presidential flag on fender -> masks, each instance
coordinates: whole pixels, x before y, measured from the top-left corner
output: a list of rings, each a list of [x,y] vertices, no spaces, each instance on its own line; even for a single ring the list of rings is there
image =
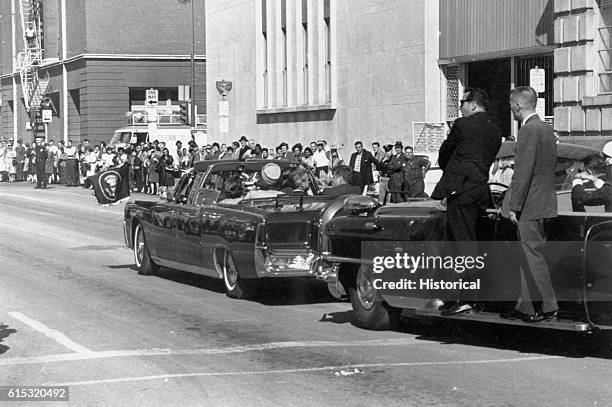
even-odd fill
[[[119,167],[111,168],[103,172],[87,177],[85,184],[86,187],[93,186],[94,193],[100,205],[101,204],[113,204],[130,196],[129,181],[129,166],[127,163]]]

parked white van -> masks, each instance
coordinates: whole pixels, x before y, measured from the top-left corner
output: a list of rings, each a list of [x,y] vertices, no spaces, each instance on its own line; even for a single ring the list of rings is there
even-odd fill
[[[142,142],[148,143],[153,141],[164,142],[172,155],[176,155],[176,142],[181,141],[183,147],[187,148],[189,141],[194,140],[200,147],[208,144],[208,138],[205,130],[192,128],[183,126],[166,126],[153,129],[143,126],[128,126],[117,129],[114,133],[108,145],[116,148],[139,144]]]

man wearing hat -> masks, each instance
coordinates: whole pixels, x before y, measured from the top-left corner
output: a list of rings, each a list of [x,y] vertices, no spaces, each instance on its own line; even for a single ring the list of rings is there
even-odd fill
[[[396,203],[403,202],[402,191],[403,177],[402,170],[406,163],[406,158],[403,152],[403,145],[401,141],[397,141],[394,145],[395,153],[388,162],[387,171],[389,178],[388,188],[391,194],[391,203]]]
[[[240,139],[240,148],[238,151],[238,159],[243,161],[250,156],[250,152],[251,150],[248,144],[247,145],[248,139],[243,135]]]
[[[48,156],[47,148],[44,142],[44,137],[40,136],[36,136],[35,139],[37,145],[35,149],[35,163],[37,180],[37,184],[35,189],[47,189],[47,179],[45,171],[46,163]]]

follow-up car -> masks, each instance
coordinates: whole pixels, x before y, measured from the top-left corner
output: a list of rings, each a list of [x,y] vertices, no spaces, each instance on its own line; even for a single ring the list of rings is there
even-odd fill
[[[183,176],[175,187],[174,192],[165,202],[137,201],[126,204],[124,214],[124,228],[126,244],[133,249],[135,262],[140,274],[156,274],[160,266],[199,274],[224,281],[228,297],[243,298],[257,293],[258,284],[262,278],[295,277],[314,277],[321,258],[322,231],[326,223],[343,210],[343,198],[320,196],[321,186],[309,169],[288,161],[249,160],[245,161],[197,161],[193,170]],[[305,171],[309,186],[303,194],[290,191],[281,192],[282,180],[274,178],[280,174],[285,178],[295,170]],[[229,196],[233,191],[230,180],[239,177],[247,194],[237,198]]]
[[[384,286],[379,274],[374,269],[374,254],[388,258],[409,248],[420,253],[445,240],[446,209],[437,201],[425,200],[381,206],[376,200],[361,196],[346,197],[345,208],[350,214],[336,217],[325,225],[325,234],[329,249],[327,266],[320,268],[319,277],[327,281],[336,293],[346,293],[350,298],[357,323],[367,329],[386,329],[396,324],[401,316],[453,318],[486,322],[523,325],[527,323],[519,319],[501,319],[499,313],[508,310],[519,296],[521,284],[519,268],[521,255],[516,228],[509,220],[501,215],[499,204],[488,210],[478,222],[479,245],[487,247],[482,261],[488,254],[486,270],[481,271],[479,284],[481,299],[471,299],[479,304],[477,310],[455,316],[442,316],[439,308],[447,299],[461,299],[470,287],[463,285],[464,291],[457,294],[449,290],[447,296],[426,282],[438,282],[435,271],[427,274],[422,286],[411,289],[408,285]],[[528,325],[533,326],[578,331],[612,328],[612,214],[603,212],[603,207],[590,208],[587,212],[573,211],[570,201],[572,177],[580,169],[583,159],[599,155],[597,151],[575,146],[559,144],[558,185],[559,216],[547,224],[548,239],[546,255],[554,287],[560,306],[559,320]],[[511,144],[502,148],[511,151]],[[413,273],[403,273],[409,279]]]

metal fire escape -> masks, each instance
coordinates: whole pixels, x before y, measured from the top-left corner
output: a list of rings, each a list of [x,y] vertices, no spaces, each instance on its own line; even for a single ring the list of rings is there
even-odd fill
[[[19,52],[17,56],[17,69],[19,70],[25,106],[29,114],[31,123],[34,124],[40,115],[41,104],[45,98],[46,89],[49,82],[49,75],[47,72],[44,78],[40,75],[39,68],[43,58],[43,50],[41,46],[42,25],[41,12],[42,2],[39,0],[19,0],[22,30],[24,42],[24,51]]]

